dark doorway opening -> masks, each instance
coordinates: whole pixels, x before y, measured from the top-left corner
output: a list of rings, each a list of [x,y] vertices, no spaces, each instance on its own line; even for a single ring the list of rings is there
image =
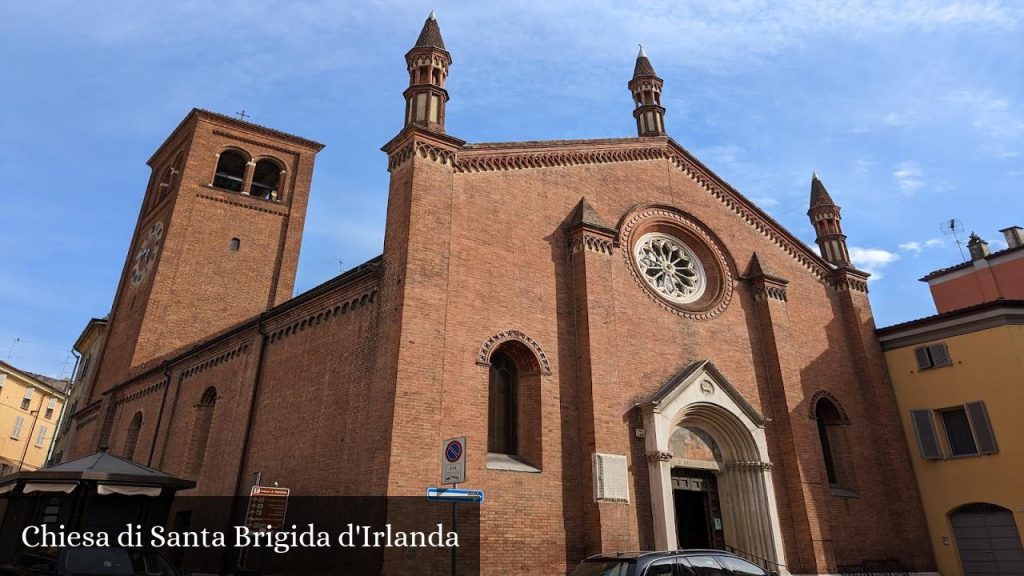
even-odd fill
[[[716,474],[710,470],[685,468],[673,468],[671,472],[678,544],[679,548],[701,548],[724,549],[725,545]]]
[[[674,498],[678,539],[680,548],[711,548],[711,532],[708,512],[707,493],[702,491],[682,490],[674,490]]]

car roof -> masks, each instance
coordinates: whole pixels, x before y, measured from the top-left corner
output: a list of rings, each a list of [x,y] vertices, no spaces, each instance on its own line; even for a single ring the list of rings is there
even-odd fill
[[[592,555],[585,560],[588,561],[596,561],[605,560],[609,561],[620,560],[637,560],[652,557],[668,557],[710,554],[733,556],[735,555],[723,550],[713,549],[681,549],[683,550],[661,551],[625,551],[613,553],[605,553]]]

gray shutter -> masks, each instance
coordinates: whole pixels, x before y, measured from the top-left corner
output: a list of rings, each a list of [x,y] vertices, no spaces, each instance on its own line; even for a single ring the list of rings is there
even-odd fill
[[[950,366],[952,364],[947,345],[944,343],[939,343],[928,347],[932,360],[932,364],[937,367],[942,366]]]
[[[919,370],[923,370],[931,367],[932,365],[931,360],[928,353],[927,347],[919,347],[914,350],[915,356]]]
[[[965,407],[980,454],[993,454],[999,452],[994,435],[987,413],[984,402],[978,401],[965,404]]]
[[[942,459],[942,452],[937,439],[932,416],[931,410],[912,410],[911,414],[921,453],[922,458],[927,459]]]

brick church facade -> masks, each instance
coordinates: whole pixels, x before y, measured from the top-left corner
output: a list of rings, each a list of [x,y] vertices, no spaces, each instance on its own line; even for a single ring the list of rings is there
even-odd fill
[[[867,275],[850,266],[839,210],[815,175],[808,214],[818,233],[820,257],[665,134],[661,79],[642,51],[630,83],[639,137],[592,140],[469,144],[444,132],[450,59],[433,15],[406,56],[409,72],[404,129],[385,146],[390,183],[383,254],[299,296],[291,297],[317,142],[206,111],[193,110],[149,160],[153,172],[111,312],[106,340],[92,383],[72,416],[74,435],[65,460],[108,446],[113,453],[197,482],[196,495],[246,494],[254,471],[306,495],[414,495],[438,483],[441,439],[468,436],[470,485],[488,492],[481,510],[483,574],[561,574],[590,552],[725,545],[799,573],[836,573],[841,565],[894,557],[916,572],[933,569],[922,511],[867,296]]]

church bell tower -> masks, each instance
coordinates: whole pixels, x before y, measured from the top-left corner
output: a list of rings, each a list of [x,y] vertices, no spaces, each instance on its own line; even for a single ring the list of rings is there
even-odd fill
[[[198,109],[191,111],[148,161],[152,171],[113,303],[106,346],[99,364],[93,398],[166,355],[291,299],[314,160],[321,144],[231,117]]]

